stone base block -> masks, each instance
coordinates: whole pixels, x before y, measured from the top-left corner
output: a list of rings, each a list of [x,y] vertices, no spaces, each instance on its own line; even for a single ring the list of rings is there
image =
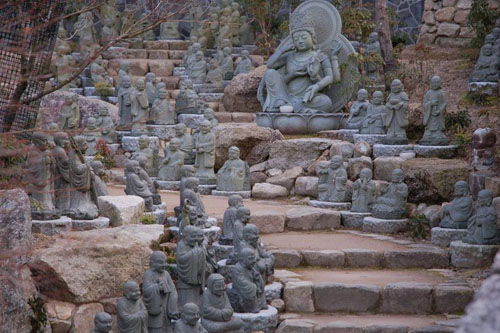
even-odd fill
[[[200,194],[204,195],[208,195],[212,194],[212,192],[216,189],[216,185],[212,184],[201,184],[201,180],[200,179],[199,192]]]
[[[160,189],[164,190],[179,191],[180,189],[180,181],[170,181],[156,180]]]
[[[310,200],[308,204],[313,207],[324,208],[328,208],[342,211],[349,210],[350,210],[351,206],[351,203],[347,202],[328,202],[316,200]]]
[[[414,145],[390,145],[380,144],[376,144],[374,145],[373,146],[373,154],[374,158],[380,157],[383,156],[399,156],[401,153],[412,152],[414,151]]]
[[[468,87],[468,91],[471,92],[483,95],[492,96],[498,96],[499,92],[499,83],[497,82],[469,82]]]
[[[242,198],[247,199],[251,197],[251,191],[223,191],[213,190],[211,194],[215,196],[223,196],[228,197],[232,195],[240,195]]]
[[[175,137],[175,125],[147,125],[147,128],[151,136],[153,136],[157,137],[162,140],[169,140]]]
[[[177,217],[171,216],[169,217],[167,217],[166,222],[169,226],[174,227],[177,225]]]
[[[381,219],[373,217],[365,217],[363,221],[362,231],[375,233],[390,234],[406,231],[408,227],[408,219],[396,219],[392,220],[386,219]]]
[[[223,245],[218,242],[216,242],[212,244],[212,248],[214,249],[216,260],[219,261],[224,259],[228,259],[231,252],[233,251],[234,247],[233,245]]]
[[[258,313],[234,313],[234,316],[241,319],[243,323],[242,331],[246,332],[250,332],[261,331],[266,333],[270,333],[274,332],[277,326],[278,322],[278,313],[277,309],[271,306],[268,306],[268,309],[262,310]]]
[[[178,121],[179,123],[183,123],[188,127],[193,129],[197,129],[203,120],[205,120],[203,114],[179,114],[178,117]]]
[[[97,229],[101,229],[108,228],[110,222],[109,218],[105,217],[98,217],[98,218],[91,220],[73,220],[72,223],[72,230],[75,231],[81,231]]]
[[[437,158],[450,159],[456,156],[458,147],[456,145],[438,146],[431,146],[415,145],[414,150],[417,156],[417,157],[430,158]]]
[[[220,102],[222,99],[224,95],[224,93],[198,93],[199,97],[205,102],[209,103],[212,102]]]
[[[59,234],[62,232],[66,232],[71,231],[72,219],[65,216],[63,216],[58,219],[52,220],[32,220],[32,233],[39,233],[51,236]]]
[[[354,134],[353,137],[354,142],[361,141],[365,141],[371,145],[378,144],[383,144],[386,135],[364,134]]]
[[[121,140],[122,149],[127,152],[134,152],[138,150],[139,148],[139,136],[123,136]],[[159,138],[155,136],[150,136],[149,139],[150,140],[149,147],[154,150],[158,150],[160,146]]]
[[[450,243],[451,263],[453,267],[460,268],[474,268],[489,267],[493,262],[495,255],[499,249],[500,245],[478,245],[468,244],[461,241],[454,241]]]
[[[156,221],[155,223],[158,224],[165,224],[165,220],[167,212],[166,213],[166,209],[155,209],[151,212],[145,212],[144,215],[150,215],[154,217]]]
[[[431,229],[431,240],[432,244],[439,246],[445,247],[449,246],[451,242],[455,241],[459,241],[463,239],[463,238],[467,233],[467,229],[454,229],[435,227]]]
[[[351,229],[361,229],[363,225],[363,221],[365,217],[367,217],[371,215],[371,213],[362,213],[347,211],[341,211],[341,222],[344,227]]]
[[[208,228],[203,228],[204,236],[208,243],[213,243],[217,242],[220,235],[221,228],[217,226],[212,226]],[[174,236],[174,237],[179,238],[179,229],[177,226],[169,227],[170,233],[171,231]]]
[[[267,301],[271,301],[273,299],[281,299],[282,297],[283,285],[279,282],[275,282],[265,285],[265,296]]]

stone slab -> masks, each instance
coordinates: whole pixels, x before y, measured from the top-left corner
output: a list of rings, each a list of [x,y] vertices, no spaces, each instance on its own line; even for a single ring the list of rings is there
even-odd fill
[[[395,219],[391,220],[385,219],[381,219],[373,217],[365,217],[363,221],[362,231],[375,233],[392,234],[400,232],[406,231],[408,227],[408,219]]]
[[[341,211],[341,222],[344,227],[351,229],[361,229],[363,225],[363,221],[365,217],[367,217],[371,215],[371,213],[363,213],[347,211]]]
[[[435,227],[431,229],[431,240],[432,244],[443,247],[448,247],[452,241],[458,241],[463,239],[467,233],[467,229],[454,229]]]
[[[134,152],[138,150],[139,148],[139,136],[123,136],[121,140],[122,149],[127,152]],[[154,136],[150,136],[149,138],[150,140],[149,147],[154,150],[159,150],[160,144],[159,138]]]
[[[32,220],[32,233],[39,233],[44,234],[49,236],[53,236],[61,233],[62,232],[66,232],[71,231],[72,219],[68,217],[63,216],[58,219],[52,220]]]
[[[414,150],[417,156],[417,157],[430,158],[437,158],[450,159],[456,157],[458,147],[456,145],[438,146],[433,146],[415,145]]]
[[[157,183],[159,187],[159,189],[163,190],[178,191],[180,190],[180,181],[170,181],[156,180]]]
[[[265,333],[270,333],[274,332],[278,324],[278,313],[277,309],[271,306],[268,306],[268,309],[262,310],[258,313],[234,313],[234,316],[241,319],[243,321],[243,325],[242,330],[245,332],[252,332],[261,331]]]
[[[123,196],[102,196],[98,197],[99,215],[110,219],[110,226],[115,227],[127,224],[139,224],[141,215],[145,209],[144,199],[140,197],[131,195],[127,195]]]
[[[414,145],[392,145],[376,144],[374,145],[373,146],[373,157],[376,158],[382,156],[399,156],[401,153],[412,152],[414,151]]]
[[[247,199],[251,197],[251,191],[223,191],[213,190],[211,194],[215,196],[223,196],[228,197],[232,195],[240,195],[243,199]]]
[[[162,140],[169,140],[175,137],[175,125],[147,125],[147,128],[151,136],[155,136]]]
[[[381,297],[381,288],[375,285],[363,284],[345,284],[339,283],[325,282],[315,284],[313,288],[313,293],[315,308],[316,312],[362,312],[373,311],[378,307]]]
[[[101,216],[97,218],[92,220],[72,220],[72,230],[75,231],[81,231],[97,229],[101,229],[108,228],[110,223],[110,222],[109,218]]]
[[[469,82],[468,87],[468,91],[471,92],[477,93],[482,95],[493,96],[498,96],[499,92],[499,83],[497,82]]]
[[[197,129],[201,123],[205,120],[204,116],[201,114],[179,114],[178,117],[178,121],[179,123],[183,123],[188,127],[193,129]]]
[[[500,247],[499,245],[478,245],[468,244],[461,241],[454,241],[450,243],[451,263],[453,267],[460,268],[474,268],[489,267],[493,262],[495,255]]]
[[[233,245],[223,245],[218,242],[214,242],[212,245],[212,249],[214,250],[215,254],[216,261],[225,260],[223,259],[228,259],[231,252],[233,251],[234,247]]]
[[[328,208],[336,210],[344,211],[345,210],[350,210],[351,206],[351,203],[347,202],[328,202],[316,200],[310,200],[308,204],[313,207],[322,208]]]
[[[433,293],[433,285],[425,283],[402,282],[387,284],[383,292],[383,300],[381,308],[383,312],[401,314],[428,314],[432,313]]]
[[[371,145],[377,144],[381,144],[383,143],[386,136],[384,133],[384,135],[368,134],[354,134],[353,136],[353,140],[354,142],[361,141],[365,141]]]
[[[337,133],[335,134],[337,137],[338,138],[345,141],[350,141],[348,142],[354,143],[354,135],[359,133],[359,130],[343,129],[337,130]]]

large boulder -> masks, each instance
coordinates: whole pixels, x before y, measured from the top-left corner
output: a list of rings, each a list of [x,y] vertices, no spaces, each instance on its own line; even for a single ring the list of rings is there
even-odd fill
[[[296,167],[289,169],[284,172],[281,174],[273,177],[267,178],[266,182],[271,184],[278,185],[285,187],[290,192],[295,184],[295,180],[303,173],[303,169],[300,167]]]
[[[227,112],[248,112],[252,113],[261,112],[261,105],[257,98],[257,89],[266,69],[266,66],[261,66],[248,73],[238,75],[232,79],[230,84],[224,89],[224,94],[223,101],[224,107]]]
[[[158,240],[164,229],[162,225],[127,225],[114,228],[67,233],[56,239],[49,248],[42,248],[35,251],[33,260],[30,264],[32,273],[37,286],[42,294],[50,298],[73,303],[86,303],[95,302],[103,298],[116,297],[122,295],[123,284],[128,280],[133,280],[141,283],[144,272],[147,268],[152,243]]]
[[[266,199],[270,199],[282,197],[287,197],[289,193],[287,188],[279,185],[275,185],[268,183],[256,183],[252,189],[252,197],[255,198]]]
[[[145,210],[145,203],[144,199],[138,196],[130,195],[124,196],[104,196],[98,197],[99,214],[109,218],[110,226],[115,227],[128,224],[139,224],[141,216]]]
[[[401,167],[405,175],[405,183],[408,185],[409,193],[408,201],[416,203],[424,202],[429,203],[439,203],[449,201],[453,197],[455,183],[459,180],[467,180],[471,169],[466,161],[455,159],[420,158],[403,161]]]
[[[248,124],[228,123],[226,124],[220,124],[215,128],[216,140],[216,154],[215,169],[220,168],[228,158],[228,149],[232,146],[237,146],[240,150],[240,157],[251,165],[265,161],[269,155],[270,148],[275,141],[285,139],[279,131],[268,128],[260,127],[255,124]]]

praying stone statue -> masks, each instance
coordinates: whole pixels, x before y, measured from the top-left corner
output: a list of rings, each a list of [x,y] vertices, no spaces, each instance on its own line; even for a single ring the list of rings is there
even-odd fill
[[[154,166],[155,152],[152,148],[149,147],[150,141],[149,137],[146,135],[141,135],[139,138],[139,149],[133,154],[131,159],[134,160],[139,156],[141,155],[145,156],[147,160],[145,169],[148,174],[152,176],[155,174]]]
[[[442,212],[442,217],[438,227],[444,228],[457,229],[467,229],[467,223],[473,212],[473,202],[467,182],[463,181],[458,181],[455,183],[454,200],[449,204],[444,206]]]
[[[155,100],[151,109],[151,119],[154,124],[161,125],[174,125],[176,122],[176,115],[175,110],[173,110],[169,100],[167,96],[167,89],[160,89],[158,93],[158,98]]]
[[[78,94],[70,95],[65,96],[65,102],[61,108],[62,124],[62,130],[68,130],[73,131],[78,129],[80,124],[80,110],[78,104]]]
[[[240,151],[237,147],[233,146],[229,148],[228,156],[229,158],[219,170],[217,174],[217,191],[250,191],[250,175],[248,163],[241,160],[240,157]]]
[[[409,99],[407,94],[403,90],[403,86],[400,80],[396,79],[391,82],[391,92],[388,97],[386,104],[386,114],[384,120],[385,126],[387,130],[387,135],[385,139],[386,144],[395,145],[406,145],[408,141],[406,134],[406,129],[409,123],[408,120],[408,105]]]
[[[441,80],[439,76],[435,76],[431,78],[430,89],[425,95],[423,105],[424,116],[423,123],[425,126],[425,131],[423,136],[419,143],[419,144],[429,146],[438,146],[447,145],[449,141],[442,131],[445,129],[445,120],[446,106],[447,106],[445,94],[441,88]]]
[[[195,57],[194,61],[190,64],[189,71],[189,77],[193,83],[197,84],[201,84],[205,83],[207,71],[207,64],[204,58],[203,52],[200,50],[195,53]]]
[[[117,319],[118,333],[148,333],[148,312],[143,302],[140,298],[140,292],[139,285],[134,281],[127,281],[124,285],[123,291],[124,297],[120,298],[117,303]]]
[[[97,196],[94,185],[94,177],[91,166],[86,162],[83,156],[86,152],[87,148],[87,142],[83,136],[75,136],[74,140],[77,146],[78,150],[72,149],[69,155],[70,166],[69,173],[69,177],[72,190],[70,208],[71,213],[69,215],[71,218],[81,220],[91,220],[97,218],[99,214],[97,206]]]
[[[351,211],[354,212],[367,213],[371,212],[372,206],[374,204],[376,195],[376,185],[372,178],[372,171],[368,168],[363,168],[360,173],[360,178],[354,182],[353,189],[352,204]]]
[[[497,213],[495,208],[492,204],[493,194],[490,190],[486,189],[478,192],[477,207],[474,215],[469,219],[467,229],[467,234],[462,241],[469,244],[486,245],[496,245],[500,244],[500,232],[497,225]]]
[[[189,52],[189,48],[186,56],[186,60],[184,61],[184,65],[186,68],[187,72],[184,74],[189,75],[190,75],[190,70],[196,60],[196,54],[201,50],[201,46],[200,44],[195,42],[191,46],[191,52]]]
[[[229,47],[224,47],[223,52],[223,58],[220,64],[220,69],[224,80],[231,80],[233,76],[234,68],[234,63],[232,58],[231,51]]]
[[[156,97],[154,98],[158,98],[159,96],[159,91],[163,89],[166,90],[167,90],[166,88],[166,84],[162,81],[158,82],[155,86],[155,95]]]
[[[132,108],[132,100],[135,95],[135,90],[132,86],[131,76],[125,75],[122,80],[122,84],[119,90],[118,101],[119,112],[120,122],[119,126],[121,130],[130,130],[132,125],[132,115],[133,117]]]
[[[177,306],[178,298],[177,291],[169,273],[166,270],[167,263],[165,254],[161,251],[155,251],[150,255],[149,269],[145,272],[142,285],[143,297],[143,301],[148,312],[148,319],[147,324],[149,333],[155,333],[172,332],[173,321],[179,319],[179,315]]]
[[[261,245],[259,237],[259,231],[256,225],[248,223],[243,229],[242,236],[243,234],[243,239],[239,245],[239,249],[235,249],[239,252],[244,248],[249,248],[253,250],[257,261],[256,266],[259,272],[262,276],[265,282],[274,274],[274,270],[275,258],[272,254],[266,251]]]
[[[119,96],[120,90],[123,85],[123,81],[126,76],[128,76],[130,79],[130,64],[127,62],[122,62],[121,61],[120,66],[118,73],[118,76],[116,88],[116,96]]]
[[[337,202],[346,202],[348,198],[347,183],[348,175],[343,165],[343,161],[341,155],[336,155],[331,159],[329,168],[319,168],[318,173],[319,177],[318,190],[318,200],[322,201]]]
[[[255,41],[254,33],[254,29],[248,21],[248,20],[247,16],[241,16],[240,18],[239,37],[241,45],[254,45]]]
[[[238,63],[234,72],[234,76],[244,73],[248,73],[253,70],[252,60],[251,60],[249,56],[249,52],[247,50],[243,50],[241,53],[242,58],[240,62]]]
[[[99,312],[95,315],[94,320],[94,329],[90,332],[93,333],[107,333],[111,332],[112,326],[112,319],[111,315],[106,312]]]
[[[54,139],[56,146],[52,149],[52,154],[55,160],[54,193],[55,191],[55,207],[64,215],[69,212],[71,191],[69,175],[69,160],[68,156],[70,145],[68,134],[64,132],[58,132],[54,135]]]
[[[385,134],[384,119],[387,110],[385,104],[383,104],[383,93],[380,91],[375,91],[373,94],[372,106],[368,109],[367,114],[362,124],[360,131],[361,134],[370,134],[381,135]]]
[[[210,122],[211,123],[211,127],[212,129],[218,126],[219,122],[218,121],[215,117],[215,113],[213,109],[211,108],[205,108],[204,113],[204,119]]]
[[[108,144],[112,144],[117,142],[117,137],[115,129],[114,119],[109,115],[109,111],[105,105],[101,105],[98,109],[98,117],[96,123],[97,126],[100,130],[100,138],[104,140]]]
[[[237,208],[236,213],[236,219],[233,225],[233,245],[236,252],[240,248],[240,244],[243,240],[243,230],[250,220],[250,209],[241,205],[241,206]]]
[[[181,145],[181,141],[177,138],[173,138],[165,149],[165,157],[161,163],[160,169],[158,173],[158,179],[166,181],[179,181],[181,178],[181,169],[184,164],[184,153],[180,149]]]
[[[486,44],[481,48],[481,52],[479,58],[476,63],[474,70],[470,76],[469,82],[498,82],[499,76],[500,62],[497,55],[494,54],[492,45]]]
[[[96,146],[97,140],[99,136],[99,129],[97,126],[97,122],[95,118],[90,116],[87,120],[87,124],[86,128],[82,131],[82,136],[84,136],[87,142],[87,146],[88,148],[85,154],[87,156],[92,156],[96,155],[97,151],[96,150]]]
[[[98,197],[103,196],[107,196],[108,194],[106,183],[103,181],[101,177],[105,177],[106,176],[104,167],[102,163],[103,162],[97,161],[99,160],[95,160],[90,163],[94,174],[94,186]]]
[[[94,85],[94,87],[97,83],[102,82],[109,86],[112,86],[112,80],[109,76],[104,66],[104,61],[100,55],[94,62],[92,62],[90,69],[91,75],[91,79]]]
[[[200,124],[201,128],[199,136],[195,143],[196,153],[195,167],[197,168],[196,175],[200,180],[200,182],[205,184],[212,183],[216,183],[216,177],[214,173],[215,157],[215,134],[213,133],[210,122],[205,120]]]
[[[186,186],[186,182],[187,182],[189,178],[194,178],[195,176],[195,171],[194,166],[190,165],[185,165],[181,167],[181,173],[180,190],[180,194],[179,196],[180,200],[178,208],[178,213],[176,210],[176,215],[181,212],[184,204],[185,198],[185,192],[187,188]]]
[[[222,230],[222,234],[218,242],[225,245],[233,245],[233,235],[234,225],[237,219],[237,214],[238,208],[243,206],[243,198],[239,195],[235,194],[228,197],[228,206],[225,211],[223,217]]]
[[[196,155],[194,151],[193,151],[195,147],[192,136],[186,132],[186,125],[183,123],[179,123],[175,125],[175,135],[181,142],[181,146],[180,150],[184,153],[185,157],[185,164],[193,164],[195,160]]]
[[[138,162],[140,167],[139,174],[140,179],[146,182],[150,191],[152,194],[153,204],[156,205],[160,205],[161,203],[161,197],[158,192],[158,184],[152,180],[148,174],[145,169],[147,162],[147,157],[141,154],[137,156],[135,160]]]
[[[373,206],[372,210],[372,214],[375,218],[386,219],[402,219],[406,217],[407,213],[407,205],[408,189],[407,185],[403,182],[404,178],[404,172],[400,169],[393,169],[391,183],[385,187]]]
[[[140,178],[140,170],[141,168],[138,161],[132,160],[128,160],[125,166],[126,187],[125,192],[128,195],[135,195],[140,197],[144,199],[146,208],[145,207],[146,211],[152,211],[152,207],[153,203],[152,194],[149,188],[149,184],[145,181]]]
[[[54,184],[53,173],[55,166],[55,160],[51,155],[49,150],[48,135],[41,132],[35,132],[32,137],[32,146],[28,153],[25,166],[26,172],[24,176],[24,180],[27,184],[27,191],[31,199],[31,213],[33,219],[42,220],[50,220],[59,218],[59,212],[54,205],[53,188]]]
[[[241,319],[233,316],[233,310],[226,292],[225,280],[223,276],[219,274],[211,274],[207,280],[207,287],[202,296],[202,304],[201,323],[206,330],[210,333],[234,332],[239,330],[242,327],[243,323]]]
[[[55,64],[56,70],[56,79],[58,85],[70,79],[72,74],[71,72],[72,56],[68,53],[72,50],[69,50],[65,47],[61,45],[56,50],[56,54],[57,56]],[[59,89],[61,91],[69,91],[70,86],[68,81],[68,84],[66,84]]]
[[[151,107],[158,96],[157,97],[157,92],[155,88],[156,75],[152,72],[148,72],[145,76],[145,89],[147,97],[148,97],[149,107]]]
[[[146,131],[146,124],[147,118],[149,111],[149,103],[147,94],[145,90],[145,84],[144,80],[140,78],[136,82],[136,89],[132,95],[131,105],[132,125],[132,131],[142,132]]]
[[[223,85],[223,77],[221,69],[220,69],[218,61],[215,59],[211,59],[209,64],[209,68],[206,76],[205,83],[207,85],[214,88],[221,89],[222,89]]]
[[[180,22],[170,21],[166,21],[168,22],[163,22],[160,26],[160,39],[163,40],[177,40],[181,39],[181,37],[178,29],[179,23]]]
[[[206,258],[205,249],[199,243],[200,238],[203,239],[203,232],[200,228],[190,225],[184,227],[182,238],[179,242],[176,249],[176,260],[178,275],[177,289],[178,291],[178,305],[181,309],[187,303],[191,303],[200,304],[201,299],[201,295],[205,286]]]
[[[359,89],[357,96],[357,100],[352,105],[350,110],[350,114],[345,126],[346,129],[360,129],[369,109],[371,108],[371,104],[368,100],[368,92],[364,89]]]
[[[183,202],[183,207],[187,199],[192,207],[197,218],[190,222],[197,222],[194,225],[202,227],[208,226],[207,223],[208,216],[206,212],[205,207],[201,199],[199,192],[199,182],[198,178],[194,177],[189,177],[184,179],[184,189],[182,194]]]
[[[372,32],[369,36],[369,43],[366,49],[365,54],[368,58],[374,58],[376,57],[383,61],[379,40],[379,37],[377,32]],[[364,70],[367,77],[373,84],[377,84],[381,83],[380,70],[380,66],[377,62],[373,61],[366,61],[364,64]]]
[[[174,333],[206,333],[207,331],[202,325],[199,321],[200,317],[200,312],[199,307],[197,304],[189,302],[183,305],[181,312],[181,320],[177,321],[175,325]]]

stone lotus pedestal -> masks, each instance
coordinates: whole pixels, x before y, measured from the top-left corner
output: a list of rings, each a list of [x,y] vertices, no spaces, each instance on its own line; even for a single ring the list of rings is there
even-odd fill
[[[452,241],[450,245],[451,263],[453,267],[460,268],[475,268],[488,267],[492,264],[496,254],[500,247],[500,245],[478,245],[468,244],[461,241]]]
[[[121,145],[123,150],[127,152],[134,152],[138,150],[139,150],[139,142],[140,136],[123,136],[121,140]],[[158,137],[154,136],[149,136],[149,147],[154,150],[159,150],[160,145],[160,141]]]
[[[431,229],[431,240],[432,244],[443,247],[447,247],[451,245],[449,244],[454,241],[461,241],[467,233],[467,229],[453,229],[447,228],[435,227]]]
[[[341,128],[343,119],[347,115],[343,113],[316,113],[312,114],[292,113],[275,113],[261,112],[256,114],[256,119],[257,125],[280,130],[281,133],[286,135],[301,134],[312,134],[327,130],[337,130]]]
[[[213,190],[211,194],[215,196],[223,196],[228,197],[232,195],[240,195],[243,199],[247,199],[251,197],[251,191],[223,191]]]
[[[499,83],[497,82],[469,82],[468,87],[468,91],[482,95],[493,96],[498,96],[499,92]]]
[[[414,152],[414,146],[416,145],[390,145],[380,144],[377,144],[373,145],[373,154],[374,158],[388,156],[399,156],[401,153]]]
[[[328,208],[336,210],[345,211],[349,211],[351,207],[351,203],[349,202],[331,202],[315,200],[310,200],[308,204],[313,207],[322,208]]]
[[[341,211],[341,222],[344,227],[351,229],[361,229],[363,226],[363,222],[365,217],[369,217],[372,213],[365,213],[346,211]]]
[[[157,183],[160,189],[162,190],[179,191],[180,189],[180,181],[172,181],[156,180]]]
[[[456,156],[458,148],[456,145],[438,146],[434,146],[414,145],[414,151],[418,157],[429,158],[437,158],[450,159]]]
[[[52,220],[32,220],[32,233],[39,233],[44,234],[49,236],[53,236],[61,233],[62,232],[66,232],[71,231],[72,223],[72,219],[65,216],[63,216],[58,219]]]
[[[161,140],[167,140],[167,141],[175,137],[175,125],[159,125],[151,124],[146,126],[151,137],[157,137]]]
[[[91,220],[72,220],[72,230],[75,231],[81,231],[97,229],[101,229],[108,228],[110,223],[110,222],[109,218],[100,216],[95,219]]]
[[[178,117],[178,121],[179,123],[183,123],[187,126],[186,127],[195,129],[199,127],[199,126],[205,119],[203,114],[179,114]]]
[[[215,256],[216,260],[219,261],[226,259],[228,259],[230,255],[234,248],[234,246],[232,245],[223,245],[218,242],[214,242],[212,245],[213,250],[214,248]]]
[[[365,141],[371,145],[379,144],[383,144],[386,135],[368,134],[355,134],[354,133],[353,138],[354,143],[358,141]]]
[[[366,232],[386,234],[393,234],[406,231],[408,228],[408,219],[382,219],[369,216],[364,218],[363,222],[362,231]]]

